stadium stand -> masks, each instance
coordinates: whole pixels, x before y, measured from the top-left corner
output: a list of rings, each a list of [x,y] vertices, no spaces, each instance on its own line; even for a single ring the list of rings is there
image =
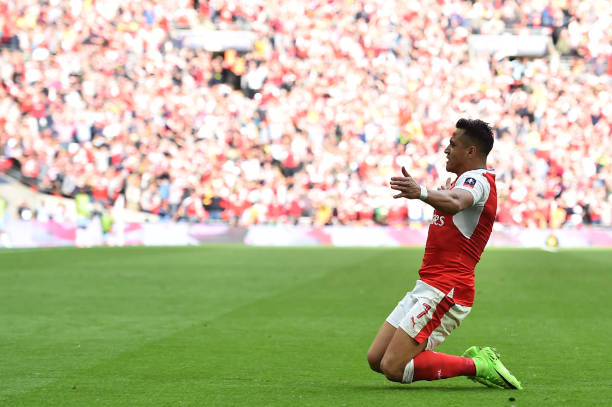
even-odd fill
[[[458,117],[478,117],[495,125],[496,144],[489,161],[497,173],[500,202],[497,221],[502,224],[542,228],[590,225],[612,226],[612,96],[609,77],[612,72],[612,15],[608,1],[537,0],[521,1],[348,1],[250,0],[174,1],[0,0],[0,83],[0,170],[42,193],[71,198],[84,191],[103,208],[123,201],[127,210],[151,213],[163,220],[182,220],[246,226],[256,224],[304,224],[397,225],[426,221],[429,215],[422,203],[393,200],[387,183],[404,164],[415,178],[432,188],[445,180],[443,149]]]

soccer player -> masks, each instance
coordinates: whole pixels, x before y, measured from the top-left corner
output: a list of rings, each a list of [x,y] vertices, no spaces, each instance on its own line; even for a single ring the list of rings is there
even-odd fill
[[[493,135],[490,126],[481,120],[460,119],[444,152],[447,157],[446,170],[458,176],[453,183],[448,179],[445,186],[433,191],[418,185],[402,166],[403,177],[391,177],[391,188],[400,192],[393,198],[421,199],[435,209],[428,233],[424,256],[416,286],[404,296],[383,324],[368,351],[367,358],[372,370],[383,374],[391,381],[409,383],[420,380],[435,380],[459,376],[466,376],[489,387],[521,389],[521,384],[504,366],[493,348],[472,346],[461,357],[432,351],[438,345],[454,330],[470,312],[474,298],[474,270],[490,236],[497,209],[495,174],[486,168],[486,159],[493,146]]]

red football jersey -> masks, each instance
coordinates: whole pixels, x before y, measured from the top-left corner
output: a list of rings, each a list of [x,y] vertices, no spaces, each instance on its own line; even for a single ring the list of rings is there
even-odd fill
[[[458,177],[451,188],[458,188],[466,190],[472,193],[474,200],[471,206],[454,215],[448,214],[435,210],[432,221],[429,227],[423,262],[419,271],[420,279],[452,297],[455,303],[466,306],[472,306],[474,298],[474,269],[490,237],[497,210],[497,197],[495,179],[495,174],[491,171],[480,169],[465,172]]]

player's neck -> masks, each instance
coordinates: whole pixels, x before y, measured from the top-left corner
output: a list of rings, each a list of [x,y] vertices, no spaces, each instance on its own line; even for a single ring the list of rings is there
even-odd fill
[[[486,167],[486,162],[476,162],[474,163],[470,163],[460,170],[456,172],[457,177],[461,176],[464,173],[468,171],[484,169],[486,170],[487,166]]]

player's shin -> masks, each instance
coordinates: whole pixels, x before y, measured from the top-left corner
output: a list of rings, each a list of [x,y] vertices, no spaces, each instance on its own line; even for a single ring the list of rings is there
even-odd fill
[[[404,371],[403,382],[408,383],[421,380],[436,380],[459,376],[471,376],[475,375],[475,368],[473,359],[431,351],[423,351],[407,364]]]

